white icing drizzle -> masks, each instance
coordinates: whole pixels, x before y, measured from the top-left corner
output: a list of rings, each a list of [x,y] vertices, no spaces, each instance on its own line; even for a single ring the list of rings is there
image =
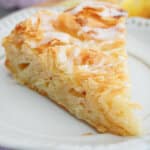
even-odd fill
[[[31,40],[28,42],[32,48],[35,48],[45,44],[55,39],[65,43],[69,43],[71,37],[67,34],[60,32],[51,31],[47,32],[44,32],[44,36],[40,42],[38,41],[39,42],[32,40]]]
[[[58,50],[59,52],[57,54],[57,60],[60,66],[60,69],[64,70],[68,73],[70,74],[73,73],[73,60],[72,59],[67,57],[66,52],[69,47],[70,46],[64,47],[63,46],[58,48],[60,49]]]
[[[66,33],[55,31],[55,30],[52,24],[51,23],[52,21],[57,20],[57,18],[59,14],[55,12],[52,16],[48,16],[44,15],[41,16],[41,28],[44,32],[44,36],[42,41],[41,42],[42,44],[50,41],[54,39],[60,40],[61,41],[65,43],[68,43],[70,38],[70,36]]]
[[[94,8],[106,8],[103,2],[97,2],[89,1],[85,0],[84,2],[80,3],[77,7],[73,8],[70,12],[73,14],[76,14],[80,12],[85,8],[87,7]]]
[[[127,16],[127,13],[123,11],[120,11],[115,5],[111,4],[104,2],[106,3],[102,2],[95,2],[88,0],[90,1],[85,0],[84,2],[80,3],[77,7],[73,8],[70,12],[73,14],[76,14],[80,12],[85,8],[87,7],[89,8],[93,8],[97,9],[101,8],[104,10],[98,14],[100,15],[98,16],[104,17],[108,17],[123,16]]]
[[[100,2],[95,2],[88,0],[90,1],[85,0],[84,2],[80,3],[77,7],[73,8],[70,12],[73,14],[76,14],[80,12],[85,8],[87,7],[90,8],[96,8],[94,9],[102,8],[102,10],[101,12],[97,12],[100,17],[113,17],[122,16],[126,16],[126,12],[119,10],[120,9],[116,6],[108,3]],[[90,36],[96,39],[103,40],[110,40],[118,38],[123,39],[124,39],[124,35],[121,34],[119,30],[121,29],[125,29],[125,27],[123,23],[122,22],[113,27],[107,28],[109,29],[98,28],[94,28],[86,26],[85,27],[84,25],[78,33],[79,37],[81,34],[88,33],[89,33]]]
[[[106,29],[104,28],[98,28],[86,26],[81,27],[81,28],[78,34],[82,34],[87,33],[94,38],[88,41],[82,41],[77,38],[72,37],[69,33],[60,32],[55,29],[52,24],[52,20],[57,20],[59,14],[53,12],[52,15],[40,14],[40,16],[31,18],[31,20],[33,25],[37,23],[38,19],[40,19],[40,29],[42,30],[42,34],[43,36],[41,41],[33,41],[35,40],[28,41],[31,47],[34,48],[38,47],[51,41],[52,40],[56,39],[61,41],[62,42],[63,42],[68,44],[64,46],[58,46],[57,49],[57,63],[60,69],[64,70],[68,73],[73,73],[74,58],[78,58],[82,50],[85,48],[97,50],[101,50],[100,46],[102,46],[105,44],[110,44],[112,43],[119,38],[120,39],[124,39],[124,35],[120,29],[125,29],[125,25],[121,22],[114,26]],[[118,16],[124,15],[124,12],[117,10],[117,7],[111,5],[111,7],[105,3],[99,2],[87,1],[82,3],[71,11],[72,14],[75,14],[81,11],[86,7],[103,8],[103,11],[98,13],[101,17],[105,17]],[[111,67],[118,64],[111,64],[111,62],[107,64],[106,59],[104,58],[99,61],[97,65],[97,63],[90,65],[80,65],[78,66],[79,70],[89,72],[95,73],[99,73],[99,71],[102,73],[106,73],[105,67]],[[108,51],[102,52],[107,56],[108,54],[108,56],[115,51],[118,51],[120,47],[118,48],[112,49]],[[68,57],[67,55],[67,51],[70,47],[72,51],[72,55]],[[122,56],[119,56],[120,61],[126,61],[126,57]],[[95,43],[94,39],[102,40],[104,41]],[[96,43],[98,43],[98,46],[96,47]]]
[[[106,29],[100,28],[94,28],[87,26],[83,26],[82,28],[82,32],[84,33],[88,33],[89,31],[89,33],[93,38],[101,40],[111,40],[115,38],[115,39],[118,38],[122,38],[120,39],[124,38],[124,34],[122,37],[122,35],[118,30],[117,28],[120,28],[117,26]]]
[[[78,55],[80,54],[81,49],[79,47],[75,47],[77,48],[74,48],[73,55],[75,58],[79,56]]]
[[[40,19],[40,28],[43,32],[43,37],[41,41],[39,42],[33,40],[32,39],[29,43],[32,48],[40,47],[39,46],[47,43],[55,39],[60,40],[60,41],[65,43],[69,43],[70,39],[71,38],[69,34],[57,31],[55,31],[55,29],[51,23],[52,21],[56,20],[59,14],[59,13],[54,11],[52,14],[54,15],[45,14],[41,12],[40,15],[41,16],[35,17],[35,16],[30,18],[32,22],[33,26],[34,25],[38,22],[38,19]]]
[[[65,43],[68,43],[70,39],[70,36],[67,34],[60,32],[52,31],[48,31],[50,32],[45,32],[44,35],[44,39],[43,43],[44,41],[47,42],[47,40],[50,41],[54,39],[60,40],[61,41]]]
[[[105,10],[99,13],[100,18],[101,17],[113,17],[122,16],[126,16],[126,12],[117,10],[118,9],[110,8],[105,8],[107,9],[103,9]]]
[[[59,51],[57,54],[57,58],[58,62],[62,64],[66,63],[68,59],[67,58],[66,53],[66,49],[63,48],[65,47],[61,47],[60,46]]]

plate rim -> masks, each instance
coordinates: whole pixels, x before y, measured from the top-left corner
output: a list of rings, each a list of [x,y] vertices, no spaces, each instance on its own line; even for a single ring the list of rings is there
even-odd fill
[[[34,7],[36,8],[30,7],[32,8],[26,8],[22,10],[20,10],[9,15],[5,17],[0,20],[1,26],[5,27],[6,31],[8,26],[7,27],[8,20],[11,20],[12,18],[16,18],[23,15],[25,17],[27,17],[32,14],[36,12],[37,11],[41,10],[41,7]],[[93,150],[93,146],[91,145],[76,145],[76,148],[74,144],[59,144],[55,142],[50,142],[47,148],[64,148],[64,147],[68,149],[75,150],[81,150],[79,149],[86,150]],[[133,27],[142,28],[150,29],[150,20],[148,19],[147,19],[136,17],[132,18],[130,18],[127,23],[128,24]],[[143,144],[148,144],[147,139],[147,137],[143,138],[136,138],[131,141],[130,142],[128,140],[123,142],[119,143],[120,146],[119,147],[127,144],[128,148],[130,143],[132,150],[133,150],[133,146],[132,145],[136,144],[134,143],[139,143],[143,142]],[[1,141],[1,145],[2,144],[5,146],[10,146],[16,148],[22,148],[22,146],[17,143],[10,144],[6,142],[7,143]],[[98,145],[100,144],[94,146],[95,149],[102,148],[100,149],[105,148],[103,149],[107,148],[108,145]],[[116,145],[112,144],[112,150],[116,150],[116,149],[118,146],[118,144],[116,148]],[[35,148],[35,145],[32,147],[32,143],[29,147],[27,145],[27,149],[28,148]],[[4,54],[0,54],[1,57]],[[24,148],[26,147],[24,144]],[[140,150],[141,147],[138,148]],[[136,150],[137,150],[137,148],[136,146]],[[1,41],[1,36],[0,39]]]

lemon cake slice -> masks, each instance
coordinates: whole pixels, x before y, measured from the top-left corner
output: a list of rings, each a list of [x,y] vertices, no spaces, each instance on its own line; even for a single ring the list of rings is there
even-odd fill
[[[98,132],[107,132],[123,136],[130,135],[140,135],[140,128],[139,123],[134,113],[134,109],[138,106],[130,101],[130,84],[128,76],[127,59],[127,55],[125,49],[125,21],[127,14],[117,6],[109,3],[94,1],[85,1],[72,8],[71,8],[62,12],[52,11],[41,11],[34,16],[18,24],[12,32],[4,39],[3,43],[6,53],[6,59],[5,64],[13,76],[21,83],[49,98],[64,108],[79,119],[83,120],[95,128]]]

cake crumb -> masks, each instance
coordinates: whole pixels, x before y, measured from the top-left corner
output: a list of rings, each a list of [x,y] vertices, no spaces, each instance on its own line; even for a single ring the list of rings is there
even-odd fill
[[[94,134],[91,132],[86,132],[88,133],[83,133],[82,136],[89,136]]]

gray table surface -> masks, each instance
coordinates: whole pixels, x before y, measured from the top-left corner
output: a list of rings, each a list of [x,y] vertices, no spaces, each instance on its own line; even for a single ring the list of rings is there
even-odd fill
[[[0,18],[3,17],[11,12],[11,10],[7,10],[0,8]]]
[[[17,10],[16,9],[8,10],[4,9],[0,7],[0,18],[4,17],[13,12]]]

